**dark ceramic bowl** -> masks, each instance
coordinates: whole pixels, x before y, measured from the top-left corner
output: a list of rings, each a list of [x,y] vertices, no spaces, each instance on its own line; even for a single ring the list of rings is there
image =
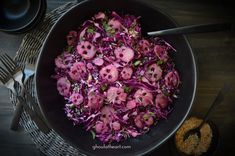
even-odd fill
[[[174,101],[174,109],[167,120],[162,120],[146,134],[135,138],[130,138],[119,143],[112,143],[112,145],[126,145],[131,146],[131,148],[125,149],[99,149],[93,150],[92,146],[97,145],[104,145],[97,139],[93,140],[90,132],[86,132],[81,126],[74,126],[71,121],[68,120],[63,110],[65,103],[62,96],[59,95],[56,86],[56,81],[51,76],[53,75],[55,66],[54,59],[59,55],[60,55],[66,45],[66,34],[71,30],[75,29],[85,21],[90,18],[96,13],[100,11],[115,11],[120,14],[131,14],[142,17],[141,21],[143,33],[149,31],[177,27],[174,21],[169,16],[157,9],[140,2],[129,0],[117,0],[113,1],[109,0],[91,0],[80,3],[64,14],[51,30],[45,41],[37,63],[36,74],[36,91],[39,104],[45,118],[49,125],[63,138],[68,141],[82,152],[89,155],[104,156],[106,155],[111,156],[143,155],[155,149],[165,142],[169,137],[173,135],[186,118],[193,104],[196,89],[197,75],[195,62],[192,50],[185,36],[181,35],[164,37],[164,39],[176,48],[178,52],[170,54],[173,59],[180,74],[182,83],[180,86],[180,95],[178,99]]]
[[[29,30],[39,23],[39,22],[43,17],[45,13],[46,9],[46,0],[2,0],[4,1],[0,1],[0,30],[5,32],[12,33],[20,33],[25,32]]]

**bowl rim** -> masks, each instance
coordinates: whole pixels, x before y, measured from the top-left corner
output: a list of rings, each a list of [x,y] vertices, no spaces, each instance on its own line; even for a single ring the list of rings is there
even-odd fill
[[[177,125],[173,127],[170,133],[163,139],[158,143],[148,148],[144,151],[139,150],[141,151],[136,155],[144,155],[153,151],[159,147],[175,134],[175,133],[183,123],[186,119],[190,112],[191,112],[193,104],[195,101],[196,94],[197,90],[198,76],[198,70],[194,54],[191,46],[188,39],[185,35],[179,35],[184,38],[182,39],[184,40],[187,47],[192,58],[192,64],[194,71],[194,82],[193,84],[194,86],[191,100],[188,107],[187,111],[184,116],[181,120]],[[50,121],[46,118],[46,115],[43,107],[45,107],[40,104],[40,100],[37,95],[38,95],[38,89],[37,85],[38,79],[37,81],[38,74],[37,70],[39,65],[39,61],[44,50],[47,42],[51,36],[51,32],[63,18],[66,14],[78,6],[93,0],[86,0],[79,2],[75,5],[66,11],[56,22],[52,27],[50,31],[45,39],[39,54],[36,64],[36,70],[34,79],[35,83],[35,90],[36,96],[40,109],[45,120],[48,125],[52,128]],[[161,9],[157,7],[154,7],[147,3],[142,1],[136,0],[129,0],[140,4],[152,9],[156,10],[165,16],[177,27],[180,25],[167,13]],[[63,133],[56,129],[52,129],[71,145],[76,148],[81,152],[88,155],[92,155],[90,153],[81,149],[75,144],[66,136]]]
[[[31,3],[31,1],[36,2],[38,2],[37,6],[38,4],[37,10],[34,16],[32,16],[34,17],[30,19],[29,22],[24,25],[20,27],[12,28],[8,29],[0,28],[0,32],[1,31],[9,33],[12,32],[16,32],[21,31],[26,28],[34,22],[37,18],[40,12],[43,8],[44,6],[41,4],[45,2],[46,3],[46,0],[41,0],[36,1],[34,0],[30,0]],[[41,1],[45,1],[43,2]]]

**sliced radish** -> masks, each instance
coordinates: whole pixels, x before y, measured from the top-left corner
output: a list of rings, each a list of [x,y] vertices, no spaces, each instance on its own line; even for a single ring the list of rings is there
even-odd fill
[[[136,105],[137,105],[135,100],[131,100],[129,101],[128,101],[126,106],[128,109],[132,109],[136,107]]]
[[[179,76],[177,71],[176,70],[172,70],[174,71],[169,72],[165,77],[164,79],[167,86],[171,88],[174,87],[172,88],[178,87],[179,83],[180,79],[179,81]]]
[[[59,91],[60,95],[65,96],[65,97],[69,96],[71,84],[69,80],[67,78],[63,77],[62,77],[58,79],[57,84],[57,90]]]
[[[158,94],[157,96],[156,94],[155,103],[156,107],[165,108],[168,106],[169,101],[167,97],[163,94]]]
[[[100,73],[100,76],[103,77],[101,78],[110,82],[115,82],[118,78],[118,71],[116,67],[115,66],[110,64],[111,65],[108,65],[102,68],[99,73]]]
[[[94,65],[91,63],[87,63],[86,67],[88,67],[86,68],[91,70],[94,69]]]
[[[140,114],[136,116],[134,120],[135,124],[138,128],[143,128],[144,126],[142,118],[142,114],[141,116]]]
[[[149,44],[148,40],[144,39],[142,40],[140,40],[138,44],[138,50],[141,52],[139,53],[146,54],[150,51],[150,42]]]
[[[104,64],[104,60],[101,58],[98,57],[96,58],[92,61],[95,65],[100,66],[102,66]]]
[[[124,46],[123,46],[119,48],[116,48],[114,52],[116,57],[116,58],[128,63],[129,62],[134,58],[134,52],[131,48]]]
[[[133,73],[133,71],[131,67],[124,67],[122,71],[121,72],[121,77],[126,80],[131,78],[131,77]]]
[[[156,64],[155,63],[151,65],[150,65],[145,73],[145,77],[151,82],[155,82],[159,80],[162,76],[162,71],[160,67]]]
[[[136,101],[136,102],[143,106],[147,106],[148,105],[153,104],[153,97],[152,93],[151,93],[145,89],[139,89],[135,92],[134,97]]]
[[[89,108],[94,109],[98,109],[102,107],[104,98],[105,97],[101,96],[103,95],[95,92],[92,92],[88,94],[88,104],[87,104]]]
[[[96,32],[95,32],[93,36],[93,42],[97,40],[101,35],[100,33]]]
[[[155,53],[159,59],[164,61],[164,62],[168,60],[169,57],[167,51],[164,47],[159,45],[155,45],[154,50]]]
[[[121,25],[120,21],[117,20],[113,18],[114,19],[109,20],[108,24],[110,27],[116,31],[120,31],[122,28],[122,23]]]
[[[113,108],[109,106],[106,106],[102,108],[101,113],[101,120],[105,123],[110,123],[113,119],[113,115],[115,111]]]
[[[97,133],[104,133],[108,131],[108,127],[107,126],[104,122],[98,121],[95,126],[95,129]]]
[[[134,137],[135,137],[139,135],[139,133],[131,131],[129,132],[133,138]]]
[[[83,101],[83,99],[84,99],[82,95],[78,93],[74,93],[69,97],[69,101],[76,105],[80,105]]]
[[[82,39],[83,39],[86,32],[88,28],[89,27],[85,27],[81,32],[79,36],[80,41],[82,41]]]
[[[119,122],[116,121],[112,123],[112,128],[116,131],[120,130],[121,126]]]
[[[144,114],[143,117],[144,121],[147,126],[151,126],[154,122],[154,120],[152,116],[148,113]]]
[[[107,100],[112,103],[114,103],[121,104],[121,103],[126,101],[127,94],[124,92],[124,89],[115,87],[110,87],[107,92]]]
[[[64,54],[59,56],[55,59],[55,65],[59,68],[65,69],[70,67],[72,65],[73,61],[73,56],[71,54],[67,53]]]
[[[78,54],[79,54],[85,59],[90,59],[94,57],[96,53],[96,49],[95,48],[90,42],[86,41],[81,41],[77,46],[77,50]]]
[[[70,77],[74,80],[80,80],[82,76],[86,74],[86,65],[82,62],[78,62],[74,63],[72,67],[70,69],[69,73]]]

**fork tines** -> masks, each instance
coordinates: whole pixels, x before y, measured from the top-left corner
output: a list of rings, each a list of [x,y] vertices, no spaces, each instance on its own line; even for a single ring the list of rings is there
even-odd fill
[[[3,84],[7,83],[9,81],[10,77],[9,78],[10,73],[7,72],[4,68],[0,67],[0,82],[1,80]]]
[[[0,60],[6,68],[11,74],[14,74],[17,69],[18,71],[18,67],[14,61],[8,54],[4,53],[0,54]]]

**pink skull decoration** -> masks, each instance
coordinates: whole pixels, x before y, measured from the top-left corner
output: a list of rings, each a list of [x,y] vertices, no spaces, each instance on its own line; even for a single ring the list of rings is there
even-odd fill
[[[151,114],[147,113],[143,115],[144,122],[147,126],[151,126],[154,122],[154,120]]]
[[[86,74],[86,65],[82,62],[78,62],[74,63],[72,67],[70,69],[69,73],[70,77],[74,80],[80,80],[82,76]]]
[[[152,93],[151,93],[145,89],[139,89],[135,92],[134,97],[136,101],[136,102],[143,106],[147,106],[148,105],[153,104],[153,97]]]
[[[95,48],[90,42],[86,41],[81,41],[77,46],[77,50],[78,54],[79,54],[85,59],[90,59],[94,57],[96,53],[96,49]]]
[[[59,91],[60,95],[65,96],[69,96],[71,84],[69,80],[67,78],[63,77],[62,77],[58,79],[57,84],[57,90]]]
[[[122,71],[121,72],[121,77],[125,80],[130,79],[133,73],[133,71],[131,67],[124,67]]]
[[[134,58],[134,51],[130,48],[125,46],[121,46],[123,47],[117,48],[114,50],[114,53],[117,59],[121,59],[120,60],[128,63],[129,62]]]
[[[155,53],[160,60],[167,61],[169,57],[167,52],[165,48],[164,47],[159,45],[155,45],[154,50]]]
[[[175,70],[170,72],[165,76],[165,78],[164,79],[167,86],[171,88],[174,87],[172,88],[177,87],[178,87],[179,83],[180,79],[179,81],[179,76],[177,71]]]
[[[83,98],[84,99],[82,95],[78,93],[73,93],[69,98],[69,102],[70,100],[73,104],[78,105],[79,105],[83,102]]]
[[[155,63],[151,65],[150,65],[146,71],[145,74],[145,76],[149,81],[154,82],[158,81],[161,77],[162,75],[162,71],[160,67],[156,64]]]
[[[116,121],[112,123],[112,128],[116,131],[120,130],[121,126],[119,122]]]
[[[107,92],[107,100],[112,103],[115,103],[122,104],[120,103],[126,101],[127,94],[124,92],[124,89],[115,87],[110,87]]]
[[[107,127],[106,123],[102,122],[103,121],[98,121],[95,126],[95,129],[97,133],[104,133],[108,131],[108,127]]]
[[[136,107],[137,103],[136,104],[136,100],[131,100],[129,101],[128,101],[126,106],[128,109],[132,109]]]
[[[134,120],[135,124],[138,128],[143,128],[144,126],[143,116],[142,115],[144,114],[140,113],[142,114],[137,115]]]
[[[55,60],[55,65],[59,68],[65,69],[70,67],[73,62],[73,58],[71,54],[67,53],[66,54],[58,56]]]
[[[139,53],[146,54],[150,51],[150,44],[147,40],[143,39],[144,40],[140,40],[138,46],[138,50],[141,52]]]
[[[115,19],[111,19],[108,23],[109,26],[116,31],[120,31],[122,29],[122,25],[119,21]]]
[[[112,107],[108,106],[106,106],[102,108],[101,113],[101,119],[104,123],[108,123],[112,122],[115,111]]]
[[[169,101],[167,97],[163,94],[158,94],[155,99],[155,103],[156,107],[165,108],[168,106]]]
[[[88,95],[88,104],[87,104],[89,108],[94,109],[98,109],[102,107],[104,98],[103,98],[102,94],[94,92],[90,92]]]
[[[115,66],[110,64],[111,65],[108,65],[102,68],[99,73],[100,73],[100,76],[103,77],[101,78],[110,82],[115,82],[118,78],[118,71],[116,67]]]

